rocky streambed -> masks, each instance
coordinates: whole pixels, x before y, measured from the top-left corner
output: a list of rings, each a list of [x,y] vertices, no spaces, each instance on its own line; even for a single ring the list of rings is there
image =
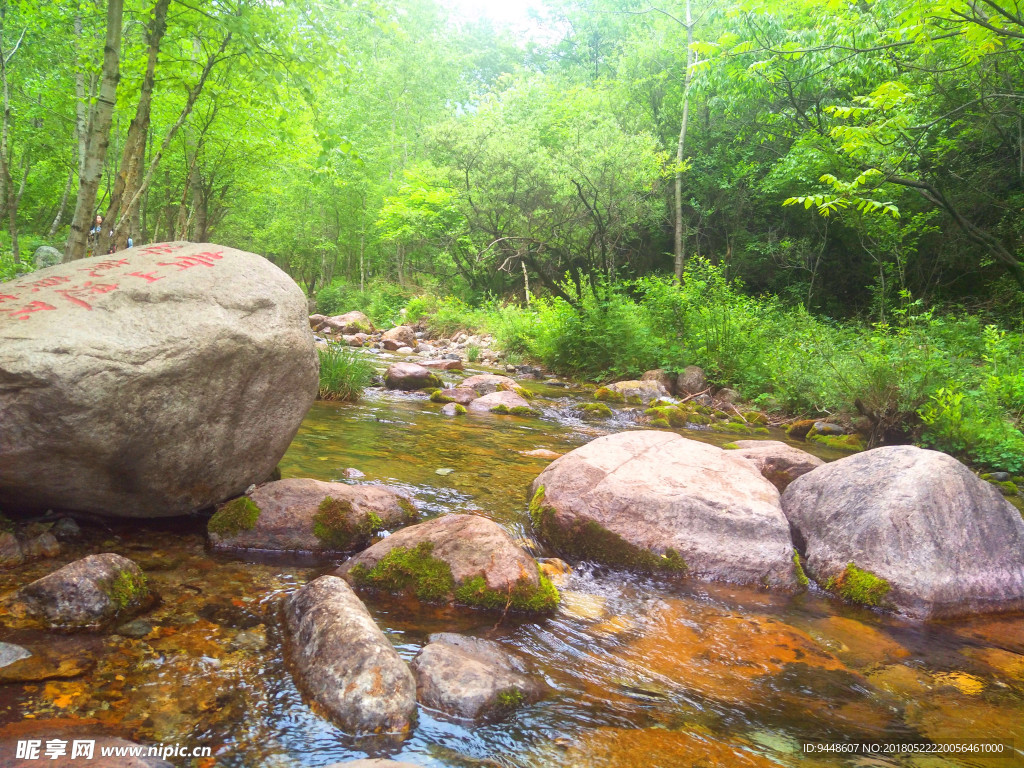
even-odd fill
[[[405,736],[350,736],[330,715],[303,677],[294,642],[302,611],[295,598],[306,585],[332,576],[347,556],[308,552],[306,558],[212,550],[204,520],[98,521],[52,525],[60,550],[0,571],[0,591],[7,593],[84,556],[113,551],[137,563],[155,600],[102,632],[66,634],[23,627],[0,632],[0,741],[31,733],[99,733],[151,742],[209,745],[214,756],[173,764],[212,766],[320,766],[368,756],[389,757],[422,766],[492,766],[863,765],[862,757],[808,756],[805,741],[1011,739],[1024,746],[1024,619],[1018,615],[922,622],[852,603],[818,589],[773,589],[586,564],[565,568],[537,538],[529,513],[530,487],[555,457],[610,434],[636,429],[644,408],[611,402],[612,416],[594,420],[580,410],[594,394],[517,378],[534,413],[514,415],[482,410],[451,418],[424,393],[373,388],[358,404],[315,403],[280,465],[283,477],[341,483],[354,490],[387,486],[413,503],[419,521],[456,513],[487,518],[536,559],[561,593],[557,609],[539,615],[434,604],[382,592],[360,593],[369,620],[402,665],[416,671],[416,695]],[[528,677],[518,696],[513,683],[501,683],[502,706],[480,718],[479,653],[503,655],[508,667],[486,667],[485,680]],[[988,765],[967,757],[889,758],[873,757],[873,765]],[[737,440],[733,432],[663,428],[658,434],[679,435],[720,445]],[[474,697],[446,698],[445,683],[458,676]],[[447,385],[484,370],[442,374]]]

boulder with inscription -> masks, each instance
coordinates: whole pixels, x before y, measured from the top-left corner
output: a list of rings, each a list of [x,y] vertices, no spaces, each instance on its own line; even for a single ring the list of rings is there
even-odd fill
[[[304,294],[289,276],[261,256],[216,245],[177,242],[151,245],[50,267],[0,285],[0,492],[5,508],[78,510],[121,517],[158,517],[190,513],[243,493],[249,485],[268,479],[293,438],[318,389],[318,367]]]

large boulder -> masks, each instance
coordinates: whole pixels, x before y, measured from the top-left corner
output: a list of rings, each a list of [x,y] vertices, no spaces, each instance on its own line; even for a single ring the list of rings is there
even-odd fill
[[[676,393],[680,396],[686,396],[698,394],[708,389],[708,383],[704,370],[698,366],[692,365],[687,367],[676,377],[675,387]]]
[[[557,550],[569,556],[642,569],[683,572],[704,579],[786,586],[796,585],[792,542],[776,488],[758,472],[753,463],[731,452],[667,432],[635,431],[603,436],[553,461],[532,484],[531,516],[537,533]]]
[[[1024,609],[1024,519],[995,487],[974,475],[968,468],[946,454],[910,446],[890,446],[867,451],[822,466],[790,483],[782,497],[782,507],[790,522],[798,548],[805,554],[807,573],[821,585],[855,601],[891,608],[916,618],[935,618]]]
[[[525,415],[530,415],[535,413],[529,402],[518,394],[510,391],[497,391],[471,400],[467,406],[468,410],[476,412],[489,412],[502,414]]]
[[[766,478],[782,492],[795,479],[825,464],[823,460],[806,452],[780,441],[766,440],[739,440],[724,446],[734,450],[735,454],[752,461],[761,473]]]
[[[73,562],[3,597],[2,608],[7,615],[0,618],[5,623],[15,626],[38,626],[51,629],[78,630],[98,630],[110,625],[115,621],[138,611],[150,604],[153,598],[144,573],[134,562],[114,552],[88,556]]]
[[[125,517],[158,517],[191,513],[237,495],[271,475],[314,399],[318,384],[318,366],[303,293],[287,275],[261,256],[211,244],[163,243],[55,266],[3,284],[0,296],[0,494],[5,508],[68,509]]]
[[[394,363],[386,371],[384,377],[386,388],[409,391],[426,388],[437,388],[443,386],[443,382],[437,374],[426,368],[416,363]]]
[[[228,551],[251,550],[278,552],[350,552],[366,546],[374,534],[416,520],[416,510],[409,498],[396,490],[380,485],[354,485],[296,478],[270,482],[222,506],[208,522],[208,532],[214,548]]]
[[[289,649],[299,685],[327,714],[339,727],[351,734],[407,734],[412,727],[416,710],[415,682],[411,671],[373,620],[366,608],[343,580],[331,575],[325,575],[307,584],[288,599],[285,608],[286,629],[289,635]]]
[[[529,673],[524,662],[492,641],[449,633],[431,634],[430,641],[412,661],[411,667],[417,682],[417,694],[421,704],[453,716],[469,719],[506,714],[524,704],[538,700],[544,693],[544,685]]]
[[[536,561],[515,543],[502,527],[484,517],[452,514],[414,525],[396,532],[350,559],[336,573],[360,589],[410,595],[425,603],[452,603],[488,609],[509,609],[527,612],[542,613],[553,611],[558,602],[557,590],[540,574]]]

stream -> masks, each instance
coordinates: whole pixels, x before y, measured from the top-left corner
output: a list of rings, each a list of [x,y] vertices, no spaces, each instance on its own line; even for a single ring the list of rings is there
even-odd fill
[[[551,695],[501,721],[476,725],[454,722],[422,708],[412,736],[400,745],[349,738],[304,702],[287,669],[278,615],[281,598],[332,567],[328,564],[248,563],[208,551],[202,519],[92,524],[57,557],[0,572],[0,591],[13,589],[87,554],[114,550],[137,561],[162,599],[159,605],[107,635],[47,635],[41,632],[0,630],[0,640],[43,648],[69,664],[64,675],[0,683],[0,729],[9,736],[30,721],[41,729],[79,723],[142,741],[211,746],[214,756],[185,765],[237,767],[315,767],[368,755],[433,766],[674,768],[678,766],[1024,766],[1024,616],[923,623],[905,621],[835,600],[817,589],[792,596],[730,585],[666,580],[581,564],[562,585],[562,606],[552,618],[533,620],[467,610],[420,608],[398,601],[368,601],[368,609],[403,657],[410,661],[434,631],[455,631],[495,640],[530,660],[551,688]],[[538,556],[551,556],[532,539],[527,508],[528,485],[550,460],[523,455],[539,448],[562,454],[603,434],[634,427],[632,413],[620,408],[612,420],[587,422],[574,415],[586,392],[523,381],[537,396],[540,418],[471,414],[448,419],[425,395],[372,389],[356,404],[316,402],[280,465],[283,476],[390,485],[409,491],[424,517],[462,511],[491,517]],[[1014,742],[1006,757],[807,754],[805,742],[986,739]],[[680,430],[684,435],[722,445],[737,435]],[[815,450],[826,459],[842,455]]]

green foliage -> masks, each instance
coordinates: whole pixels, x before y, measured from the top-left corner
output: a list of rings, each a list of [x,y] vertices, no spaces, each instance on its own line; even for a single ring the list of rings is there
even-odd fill
[[[876,607],[881,605],[886,596],[892,590],[889,582],[868,571],[856,567],[854,563],[850,562],[839,576],[829,578],[825,586],[826,590],[835,592],[847,600],[869,606]]]
[[[357,310],[364,312],[377,327],[388,327],[401,324],[402,318],[401,311],[410,300],[410,290],[386,280],[377,280],[368,284],[364,290],[360,291],[358,285],[337,280],[317,293],[317,312],[330,316]]]
[[[523,692],[515,688],[509,688],[498,692],[496,699],[498,705],[501,709],[508,710],[515,710],[522,706],[525,701],[525,696]]]
[[[332,345],[326,348],[320,347],[318,351],[320,366],[320,381],[318,395],[321,399],[351,401],[357,400],[365,389],[373,381],[374,369],[371,363],[357,352],[346,346]]]
[[[217,534],[223,537],[230,537],[254,528],[261,512],[258,506],[249,496],[241,496],[226,503],[217,510],[209,520],[207,526],[208,532]]]
[[[484,577],[480,575],[467,580],[458,586],[454,592],[457,603],[490,610],[510,610],[529,613],[549,613],[557,608],[560,601],[559,593],[550,580],[542,574],[538,574],[539,581],[535,586],[524,576],[507,593],[489,588]]]
[[[480,357],[481,350],[479,346],[474,344],[472,344],[466,347],[466,357],[469,362],[474,363],[478,361]]]
[[[389,551],[373,568],[368,569],[361,563],[351,569],[350,574],[357,585],[396,594],[409,594],[426,603],[445,602],[453,592],[455,585],[449,564],[432,556],[433,543],[423,542],[412,548],[396,547]]]

